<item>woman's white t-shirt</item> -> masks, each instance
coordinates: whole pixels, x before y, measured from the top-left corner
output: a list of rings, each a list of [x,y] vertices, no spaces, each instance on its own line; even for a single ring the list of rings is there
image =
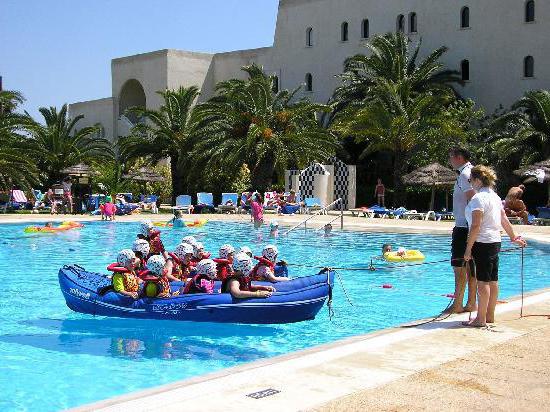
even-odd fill
[[[472,215],[473,211],[478,210],[483,212],[482,220],[478,237],[476,241],[482,243],[498,243],[502,241],[501,232],[502,228],[501,219],[501,212],[503,207],[501,198],[490,188],[482,188],[470,201],[466,207],[466,218],[470,228],[472,224]]]

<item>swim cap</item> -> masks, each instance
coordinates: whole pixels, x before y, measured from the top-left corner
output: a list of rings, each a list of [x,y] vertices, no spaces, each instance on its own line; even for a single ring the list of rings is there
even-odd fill
[[[263,250],[262,252],[262,256],[270,261],[274,263],[277,258],[278,254],[278,250],[276,246],[274,245],[267,245]]]
[[[251,257],[246,254],[241,252],[235,256],[234,260],[232,265],[235,272],[241,272],[244,276],[248,276],[252,270],[254,266]]]
[[[136,258],[135,254],[132,250],[128,249],[124,249],[118,253],[117,259],[117,263],[121,265],[122,267],[126,267],[129,266],[132,261]]]
[[[193,248],[190,244],[185,243],[181,243],[175,248],[174,253],[180,260],[184,260],[185,256],[190,253],[192,256],[194,251]]]
[[[152,222],[148,220],[149,221],[143,221],[140,225],[140,234],[147,237],[149,236],[149,233],[153,226]]]
[[[135,253],[140,252],[144,258],[148,256],[150,252],[150,246],[148,242],[144,239],[136,239],[133,244],[132,249]]]
[[[196,238],[192,236],[187,236],[182,239],[182,243],[186,243],[192,246],[194,246],[197,242]]]
[[[146,268],[153,274],[160,277],[163,273],[163,269],[164,267],[166,262],[163,256],[159,255],[155,255],[148,259],[148,260],[146,264]]]
[[[239,253],[244,253],[251,257],[253,256],[253,252],[252,251],[249,247],[246,246],[242,246],[244,247],[241,247]]]
[[[277,221],[273,221],[272,223],[271,221],[270,228],[272,229],[274,228],[278,228],[279,226],[278,222]]]
[[[213,260],[209,259],[205,259],[200,262],[196,265],[197,274],[201,275],[205,275],[210,279],[212,280],[216,278],[217,274],[217,266],[215,262]]]
[[[222,245],[219,251],[220,258],[224,259],[228,259],[230,254],[235,253],[235,249],[232,245],[228,244],[223,244],[225,245]]]
[[[193,246],[193,253],[195,258],[200,258],[200,254],[203,250],[204,252],[204,245],[200,242],[198,242],[191,246]]]

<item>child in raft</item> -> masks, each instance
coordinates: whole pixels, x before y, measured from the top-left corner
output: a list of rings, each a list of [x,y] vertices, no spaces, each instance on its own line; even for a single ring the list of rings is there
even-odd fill
[[[187,282],[183,291],[183,294],[190,294],[205,293],[210,294],[214,293],[215,280],[216,280],[218,272],[216,263],[210,259],[204,259],[196,265],[196,275]]]
[[[151,221],[143,221],[140,226],[140,231],[138,234],[138,239],[143,239],[147,240],[150,246],[150,250],[149,257],[156,255],[162,255],[166,259],[169,257],[166,251],[162,241],[160,237],[160,230],[155,229]]]
[[[191,272],[195,269],[195,264],[192,262],[193,258],[193,248],[190,244],[184,243],[180,243],[170,255],[173,258],[174,264],[172,275],[179,281],[186,281],[191,276]]]
[[[233,269],[232,268],[233,258],[234,260],[235,248],[229,244],[225,244],[220,247],[219,254],[219,258],[213,259],[217,266],[217,280],[223,280],[232,273]]]
[[[267,245],[262,252],[262,257],[258,258],[259,262],[253,269],[251,274],[252,280],[261,281],[266,281],[274,283],[287,281],[291,280],[287,277],[276,275],[276,267],[286,268],[287,264],[283,261],[277,263],[278,251],[277,247],[273,245]],[[287,272],[283,269],[279,269],[278,272]]]
[[[136,300],[139,298],[140,286],[143,282],[136,274],[136,267],[138,263],[138,259],[133,251],[128,249],[120,251],[117,257],[117,262],[120,267],[126,269],[126,271],[113,273],[112,282],[112,286],[115,292],[131,297]]]
[[[235,256],[233,263],[233,274],[222,282],[221,293],[230,293],[232,297],[237,299],[256,298],[268,298],[276,291],[274,287],[270,286],[252,286],[250,277],[253,267],[252,259],[246,253],[240,253]]]
[[[194,263],[198,263],[204,259],[206,259],[210,258],[211,254],[211,253],[206,252],[204,246],[201,242],[196,242],[193,246],[193,251],[194,249],[193,256],[193,261]]]
[[[145,287],[145,293],[147,297],[154,298],[168,298],[179,295],[179,291],[172,294],[170,286],[170,276],[172,276],[173,262],[171,258],[167,259],[160,255],[154,255],[149,258],[146,265],[147,274],[156,278],[156,281],[148,281]]]
[[[136,239],[132,246],[132,250],[135,254],[139,261],[138,265],[136,269],[139,270],[144,270],[146,262],[150,252],[150,247],[148,242],[144,239]]]

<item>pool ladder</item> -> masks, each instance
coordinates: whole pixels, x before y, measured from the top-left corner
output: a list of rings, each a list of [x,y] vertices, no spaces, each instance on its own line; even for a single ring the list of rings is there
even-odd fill
[[[320,209],[311,216],[292,227],[282,234],[285,236],[291,232],[297,229],[303,225],[306,232],[307,230],[307,223],[314,218],[319,215],[324,214],[329,210],[338,205],[340,206],[339,210],[340,212],[338,216],[337,216],[328,223],[332,224],[336,220],[340,219],[340,227],[343,231],[343,225],[344,209],[343,211],[344,205],[341,197],[330,204]],[[321,230],[324,226],[318,229],[316,230]]]

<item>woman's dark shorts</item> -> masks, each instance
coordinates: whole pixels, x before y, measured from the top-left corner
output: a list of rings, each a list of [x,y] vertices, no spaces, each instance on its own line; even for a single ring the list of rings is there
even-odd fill
[[[501,249],[501,243],[485,243],[475,242],[472,251],[472,256],[475,263],[476,277],[478,281],[487,282],[494,282],[498,281],[499,259],[499,253]]]
[[[454,227],[452,234],[452,246],[451,244],[452,252],[452,256],[451,265],[454,267],[461,267],[463,264],[463,259],[466,249],[469,230],[467,227]]]

